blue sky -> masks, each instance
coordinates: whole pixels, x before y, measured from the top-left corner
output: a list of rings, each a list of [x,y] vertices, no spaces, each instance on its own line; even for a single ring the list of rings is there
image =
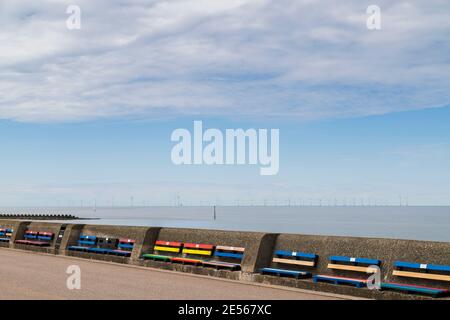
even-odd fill
[[[204,128],[268,128],[275,127],[280,129],[280,173],[275,176],[260,176],[258,166],[176,166],[171,163],[170,152],[175,142],[170,142],[170,133],[177,128],[192,129],[194,117],[174,120],[97,121],[86,123],[56,124],[33,124],[4,121],[0,124],[1,142],[3,149],[0,173],[2,177],[1,204],[6,205],[80,205],[92,205],[96,200],[98,205],[129,205],[133,196],[135,205],[150,204],[173,204],[177,195],[184,204],[217,203],[221,204],[248,203],[286,203],[290,199],[292,203],[332,203],[337,199],[338,203],[399,204],[399,196],[410,204],[449,204],[450,174],[448,167],[450,156],[450,134],[448,127],[450,107],[351,119],[329,120],[300,123],[296,121],[233,121],[214,118],[203,119]]]
[[[367,8],[373,1],[348,0],[339,2],[299,0],[128,0],[78,0],[82,16],[81,30],[68,30],[66,9],[73,1],[3,0],[0,5],[0,139],[3,152],[0,161],[0,205],[92,205],[129,205],[133,196],[135,204],[172,204],[178,195],[184,204],[215,203],[224,204],[247,203],[320,203],[354,203],[399,204],[399,197],[411,204],[450,204],[449,154],[450,62],[450,3],[444,0],[418,1],[376,1],[381,10],[382,30],[373,31],[366,28]],[[261,178],[258,166],[174,166],[170,160],[172,130],[182,127],[191,128],[193,120],[201,120],[208,128],[279,128],[281,142],[279,175]]]

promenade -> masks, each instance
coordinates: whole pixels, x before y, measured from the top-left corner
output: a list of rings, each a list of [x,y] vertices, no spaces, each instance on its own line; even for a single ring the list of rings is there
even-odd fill
[[[343,297],[279,287],[259,285],[188,274],[95,261],[62,256],[56,256],[6,249],[0,249],[0,299],[202,299],[231,299],[235,300],[248,299],[343,299]],[[78,265],[81,270],[81,290],[68,290],[66,283],[69,276],[66,271],[70,265]]]

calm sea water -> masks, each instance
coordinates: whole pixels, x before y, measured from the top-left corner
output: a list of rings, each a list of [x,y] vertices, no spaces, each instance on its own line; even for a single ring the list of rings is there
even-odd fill
[[[441,241],[450,242],[450,207],[446,206],[427,207],[411,206],[407,207],[389,206],[367,207],[350,206],[342,207],[278,207],[235,207],[216,207],[216,220],[213,220],[213,207],[174,207],[92,208],[0,208],[0,213],[72,214],[85,218],[99,218],[98,220],[80,221],[70,221],[74,223],[105,224],[136,226],[153,226],[199,228],[230,230],[274,232],[328,235],[357,236]]]

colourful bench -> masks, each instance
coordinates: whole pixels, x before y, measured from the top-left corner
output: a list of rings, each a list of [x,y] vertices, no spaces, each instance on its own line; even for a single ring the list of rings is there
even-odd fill
[[[51,242],[52,241],[54,237],[54,233],[48,232],[41,232],[29,230],[27,230],[24,235],[24,239],[22,240],[16,240],[16,243],[21,244],[39,246],[50,246]]]
[[[444,265],[426,264],[397,261],[394,264],[393,276],[412,278],[439,281],[450,281],[450,266]],[[381,283],[381,290],[393,290],[408,293],[430,295],[435,297],[448,296],[450,290],[442,288],[438,288],[429,286],[422,286],[410,284],[406,284],[391,282]]]
[[[240,270],[243,257],[244,256],[245,248],[241,247],[237,247],[217,245],[215,249],[214,256],[216,259],[220,259],[222,260],[217,260],[203,261],[203,266],[208,267],[212,267],[218,269],[228,269],[233,271]]]
[[[377,259],[360,258],[341,256],[332,256],[328,258],[330,262],[327,267],[330,269],[340,271],[350,271],[369,274],[376,273],[379,269],[380,264],[381,266],[381,261]],[[320,282],[326,282],[336,284],[336,285],[341,284],[353,285],[359,288],[367,286],[367,279],[363,279],[346,277],[335,276],[331,275],[316,275],[312,278],[315,283]]]
[[[120,240],[116,238],[104,237],[97,237],[97,240],[96,247],[91,247],[87,248],[87,252],[89,253],[102,254],[115,254],[114,250],[116,250],[119,241]]]
[[[0,228],[0,242],[9,242],[13,233],[13,229],[9,228]]]
[[[212,256],[214,249],[214,245],[207,244],[185,243],[182,250],[183,257],[175,257],[171,259],[171,262],[176,263],[186,264],[190,264],[198,266],[203,264],[202,260],[195,258],[191,258],[192,256],[197,257],[197,256],[208,257]]]
[[[317,257],[319,257],[315,254],[295,251],[280,250],[276,250],[273,257],[272,262],[276,264],[289,265],[296,265],[308,267],[313,267],[316,265]],[[263,274],[273,275],[280,276],[291,276],[295,278],[306,278],[311,276],[311,273],[306,271],[293,270],[281,268],[269,268],[263,268],[259,271]]]
[[[405,262],[398,261],[394,263],[395,270],[393,271],[393,275],[403,277],[418,278],[423,279],[445,281],[450,281],[450,266],[445,265],[425,264]]]
[[[68,250],[75,251],[85,252],[87,251],[89,247],[95,246],[97,242],[97,237],[95,236],[89,235],[85,235],[81,234],[78,241],[78,245],[76,246],[70,246],[69,245]]]
[[[130,257],[133,249],[134,248],[135,240],[131,239],[127,239],[121,238],[120,240],[119,238],[118,249],[112,251],[111,254],[114,254],[119,256]]]
[[[24,235],[24,239],[28,239],[35,240],[37,239],[38,233],[37,231],[27,230]]]
[[[167,253],[172,254],[177,254],[181,253],[182,247],[183,246],[181,242],[176,242],[159,240],[155,242],[154,250],[154,254],[143,254],[142,257],[145,260],[152,260],[157,261],[170,262],[173,257],[174,256],[167,255]],[[164,254],[160,254],[160,252],[166,253]]]

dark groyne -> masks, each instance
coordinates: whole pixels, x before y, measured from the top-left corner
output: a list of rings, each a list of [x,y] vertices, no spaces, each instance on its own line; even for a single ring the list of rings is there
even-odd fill
[[[372,238],[268,233],[176,228],[115,226],[80,224],[70,224],[36,221],[4,219],[0,221],[0,228],[10,228],[14,230],[8,243],[0,243],[1,247],[42,252],[42,253],[64,255],[150,267],[239,280],[271,284],[378,299],[432,299],[428,297],[389,291],[382,291],[325,283],[314,283],[309,279],[299,279],[261,275],[260,268],[277,266],[272,262],[274,250],[288,250],[315,253],[318,257],[315,267],[304,267],[313,274],[322,274],[351,277],[356,275],[350,271],[330,270],[328,266],[330,255],[368,258],[381,260],[381,281],[428,286],[450,289],[450,282],[412,278],[393,276],[393,267],[396,260],[439,265],[450,265],[450,243],[425,241]],[[146,253],[152,253],[157,240],[191,243],[210,244],[246,248],[238,271],[231,271],[184,264],[178,264],[159,261],[143,260],[142,255]],[[68,246],[76,246],[81,234],[107,238],[121,238],[135,240],[130,257],[85,252],[69,251]],[[54,238],[44,247],[23,244],[19,243],[24,238],[26,230],[32,230],[54,234]]]
[[[81,218],[74,215],[68,214],[0,214],[0,219],[9,219],[30,220],[92,220],[92,218]]]

